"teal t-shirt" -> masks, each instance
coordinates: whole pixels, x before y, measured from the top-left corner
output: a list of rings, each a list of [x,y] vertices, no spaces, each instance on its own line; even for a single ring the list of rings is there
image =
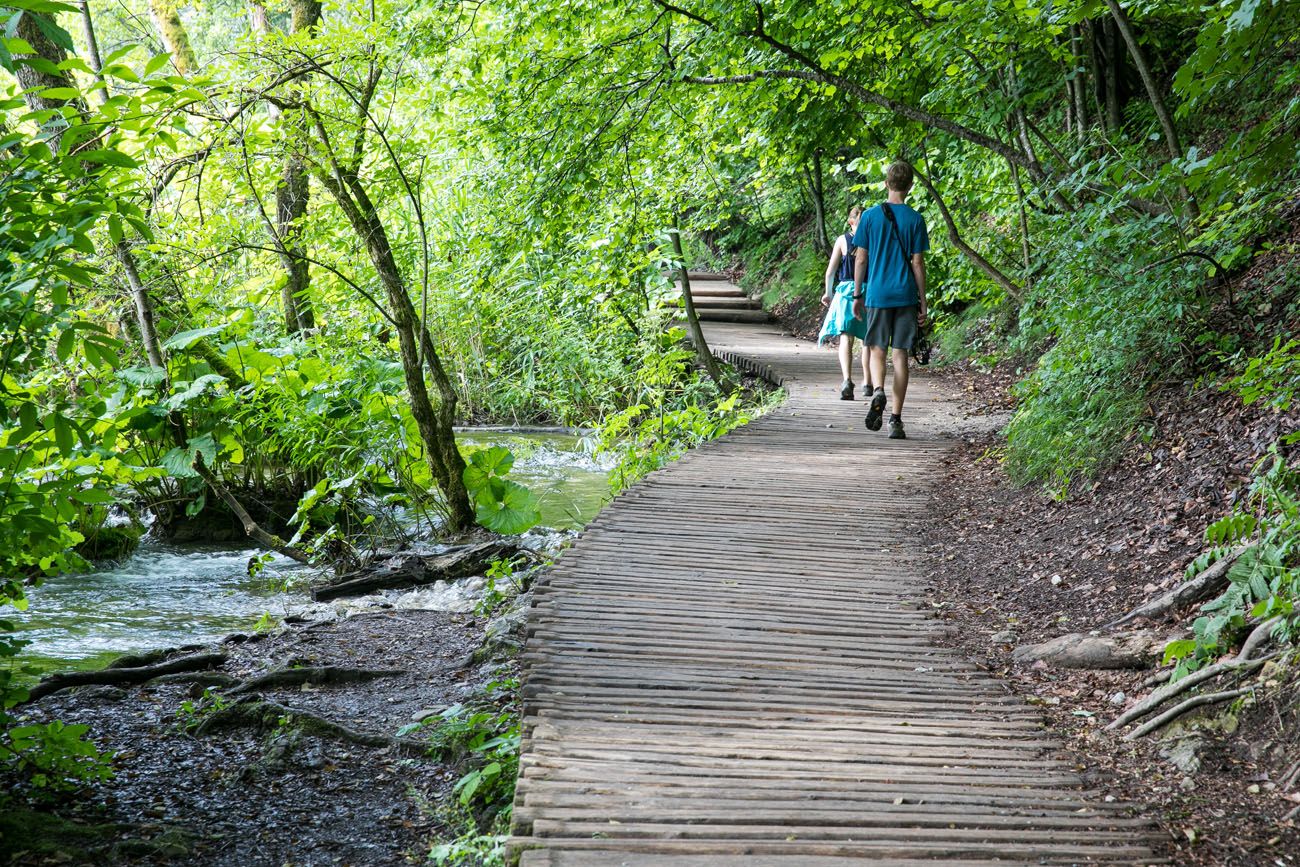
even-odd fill
[[[866,249],[868,258],[866,280],[864,284],[866,306],[884,308],[912,306],[919,303],[917,288],[909,263],[911,256],[928,251],[929,245],[927,227],[922,216],[907,204],[891,204],[902,245],[895,239],[893,231],[880,205],[875,206],[862,215],[853,239],[853,246]],[[906,248],[906,257],[902,248]]]

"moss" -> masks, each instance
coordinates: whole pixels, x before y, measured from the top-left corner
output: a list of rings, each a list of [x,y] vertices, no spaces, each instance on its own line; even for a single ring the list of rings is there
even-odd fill
[[[104,560],[119,560],[128,556],[137,548],[144,531],[143,527],[135,524],[124,525],[102,526],[86,534],[87,538],[76,547],[76,553],[85,559],[93,561]]]
[[[96,863],[96,857],[119,836],[121,828],[115,824],[86,824],[70,821],[59,816],[0,801],[0,852],[19,853],[50,856],[71,863]]]

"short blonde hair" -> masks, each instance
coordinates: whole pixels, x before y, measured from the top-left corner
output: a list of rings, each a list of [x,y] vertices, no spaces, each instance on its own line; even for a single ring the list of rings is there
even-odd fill
[[[901,160],[892,163],[887,167],[885,175],[886,187],[891,190],[904,193],[910,191],[914,181],[914,170],[910,164]]]
[[[851,220],[860,216],[862,212],[862,208],[858,205],[853,205],[848,209],[847,216],[847,220],[851,221]]]

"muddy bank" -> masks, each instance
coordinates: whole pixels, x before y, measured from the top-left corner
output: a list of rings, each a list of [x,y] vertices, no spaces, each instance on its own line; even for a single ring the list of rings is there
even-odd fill
[[[939,616],[956,626],[951,639],[1047,714],[1052,728],[1065,740],[1086,780],[1106,795],[1145,804],[1167,832],[1168,856],[1179,865],[1257,865],[1289,863],[1300,844],[1296,820],[1300,693],[1293,670],[1270,668],[1265,689],[1237,713],[1227,703],[1176,723],[1152,737],[1130,742],[1104,726],[1151,688],[1155,664],[1136,670],[1086,670],[1012,658],[1016,648],[1072,633],[1087,633],[1180,584],[1185,566],[1205,549],[1204,528],[1239,501],[1253,465],[1282,430],[1295,428],[1296,417],[1243,406],[1235,396],[1173,382],[1153,398],[1149,441],[1134,441],[1116,466],[1065,501],[1054,501],[1036,488],[1017,489],[1009,483],[996,457],[1003,440],[993,431],[966,430],[959,447],[944,460],[942,496],[934,498],[926,531],[931,602]],[[1013,377],[1006,369],[988,374],[957,370],[944,374],[985,407],[1010,406],[1006,388]],[[1195,605],[1132,624],[1150,630],[1161,647],[1166,637],[1182,636],[1196,610]]]
[[[473,613],[379,608],[338,620],[290,624],[273,634],[233,637],[209,649],[226,653],[226,663],[183,682],[156,681],[135,687],[98,686],[54,694],[24,709],[31,720],[88,724],[99,748],[115,752],[113,779],[52,803],[33,803],[17,827],[5,828],[1,851],[9,864],[183,864],[240,867],[251,865],[392,865],[424,862],[433,839],[463,831],[442,807],[464,766],[428,756],[425,729],[397,736],[400,728],[460,703],[488,701],[486,684],[513,676],[512,650],[521,639],[522,617],[501,617],[486,647],[487,619]],[[71,835],[58,822],[72,822],[86,833]]]

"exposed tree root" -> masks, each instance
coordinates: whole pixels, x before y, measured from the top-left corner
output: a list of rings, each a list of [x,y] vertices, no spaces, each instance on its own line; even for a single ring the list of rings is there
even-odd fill
[[[1197,707],[1229,701],[1252,692],[1253,687],[1244,687],[1238,689],[1214,693],[1202,694],[1189,698],[1152,720],[1124,736],[1124,740],[1133,740],[1143,737],[1160,728],[1189,711]]]
[[[1119,618],[1101,627],[1102,631],[1111,630],[1137,618],[1152,618],[1171,610],[1195,603],[1213,594],[1228,584],[1228,573],[1232,566],[1250,546],[1240,546],[1194,577],[1165,594],[1141,605]]]
[[[433,556],[406,553],[391,558],[356,575],[346,576],[345,580],[315,588],[313,598],[317,601],[327,601],[341,597],[362,595],[386,589],[405,589],[433,583],[439,580],[450,581],[481,573],[494,561],[515,556],[519,550],[518,542],[503,538],[457,547]]]
[[[358,683],[382,678],[399,676],[408,673],[401,669],[386,669],[378,670],[350,668],[331,666],[283,668],[243,681],[228,692],[229,695],[242,694],[264,689],[287,686]]]
[[[209,714],[195,729],[195,735],[203,736],[226,728],[249,727],[260,729],[270,729],[285,725],[295,726],[306,733],[364,746],[383,748],[391,747],[417,754],[428,749],[427,744],[412,739],[360,732],[310,712],[290,707],[264,698],[249,696]]]
[[[1156,690],[1145,699],[1136,703],[1107,726],[1107,730],[1115,730],[1153,712],[1170,700],[1205,682],[1225,674],[1239,674],[1253,672],[1277,654],[1252,659],[1252,655],[1259,646],[1271,636],[1278,619],[1273,618],[1257,626],[1251,633],[1236,656],[1192,673],[1180,680]],[[1194,706],[1185,701],[1173,710],[1183,709],[1168,718],[1172,719]],[[1148,723],[1137,731],[1152,730],[1161,727],[1157,725],[1147,730]],[[1141,736],[1135,731],[1127,737],[1131,738]]]
[[[240,683],[239,679],[220,672],[209,671],[207,672],[184,672],[159,676],[151,680],[150,683],[170,684],[181,683],[195,684],[205,687],[213,687],[226,688],[234,686]]]
[[[1013,659],[1023,664],[1041,661],[1063,668],[1102,669],[1138,669],[1151,667],[1158,659],[1163,642],[1158,634],[1146,630],[1107,636],[1100,636],[1083,633],[1066,634],[1037,644],[1019,646],[1012,652]]]
[[[168,674],[217,668],[227,661],[226,653],[211,652],[178,657],[157,664],[134,667],[108,668],[96,671],[59,673],[47,677],[30,689],[26,701],[31,702],[68,688],[91,685],[126,685],[143,683]]]

